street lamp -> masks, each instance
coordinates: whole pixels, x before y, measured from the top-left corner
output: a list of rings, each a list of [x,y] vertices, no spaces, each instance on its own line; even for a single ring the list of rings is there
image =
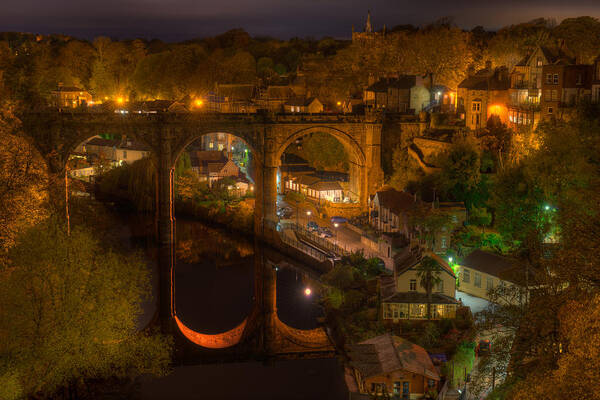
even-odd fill
[[[307,226],[310,221],[310,217],[312,213],[311,210],[307,210],[306,213],[308,221],[307,222]]]
[[[338,232],[337,227],[338,229],[339,225],[336,221],[336,223],[334,223],[335,233],[335,241],[336,245],[338,245],[338,241],[337,236]]]
[[[453,257],[448,257],[448,260],[451,264],[453,261]]]
[[[312,294],[312,290],[311,289],[307,287],[304,291],[305,296],[307,296],[307,297],[311,295]]]

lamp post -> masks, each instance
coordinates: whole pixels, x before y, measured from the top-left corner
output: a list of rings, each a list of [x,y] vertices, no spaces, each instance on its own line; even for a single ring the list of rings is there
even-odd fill
[[[307,222],[307,228],[308,226],[309,221],[310,223],[310,218],[312,213],[311,210],[307,210],[306,213],[308,221]]]
[[[337,237],[338,233],[338,229],[336,229],[340,226],[339,225],[336,221],[336,223],[334,223],[335,237],[335,244],[339,246]]]

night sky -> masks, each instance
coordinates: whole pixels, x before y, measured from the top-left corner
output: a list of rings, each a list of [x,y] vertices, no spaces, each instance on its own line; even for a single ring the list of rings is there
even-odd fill
[[[489,29],[496,29],[508,24],[523,22],[539,17],[554,17],[559,23],[562,18],[585,15],[600,17],[600,0],[377,0],[371,1],[355,0],[113,0],[0,0],[0,31],[18,31],[47,34],[52,33],[61,33],[89,39],[101,35],[105,35],[117,38],[158,38],[169,42],[214,35],[233,28],[243,28],[254,36],[271,36],[285,39],[294,36],[301,36],[349,38],[353,23],[357,29],[362,29],[367,9],[371,9],[375,26],[378,30],[384,23],[389,27],[408,23],[418,25],[427,23],[444,16],[451,16],[459,26],[468,29],[480,24]]]

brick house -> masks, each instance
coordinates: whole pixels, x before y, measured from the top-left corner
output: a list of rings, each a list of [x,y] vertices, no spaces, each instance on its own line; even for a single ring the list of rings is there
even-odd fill
[[[384,78],[373,83],[364,90],[363,95],[363,101],[367,107],[378,108],[384,109],[389,112],[402,113],[418,114],[424,107],[430,103],[430,91],[424,86],[422,78],[414,75],[399,75],[401,76],[390,78]]]
[[[507,106],[509,98],[509,93],[510,81],[506,67],[498,67],[494,69],[489,61],[485,68],[475,73],[471,72],[468,77],[461,82],[458,86],[458,100],[457,111],[464,117],[466,127],[475,130],[480,129],[485,127],[489,118],[493,115],[497,115],[504,124],[508,121],[508,117]]]
[[[518,63],[515,66],[511,72],[510,81],[508,115],[508,124],[513,128],[517,128],[522,126],[531,127],[535,127],[540,119],[540,102],[541,98],[543,66],[554,64],[561,62],[571,62],[571,59],[559,49],[555,50],[540,46],[537,46],[534,50]]]
[[[421,398],[427,393],[437,395],[440,387],[440,373],[434,365],[427,351],[421,347],[402,338],[388,334],[378,336],[348,347],[349,366],[352,370],[358,392],[372,396],[384,396],[388,398],[395,396],[400,399],[404,400]]]
[[[579,64],[571,65],[560,63],[559,64],[547,65],[543,67],[542,76],[543,75],[541,105],[541,118],[560,118],[573,107],[585,100],[591,99],[592,91],[592,85],[594,69],[592,65],[585,65]]]

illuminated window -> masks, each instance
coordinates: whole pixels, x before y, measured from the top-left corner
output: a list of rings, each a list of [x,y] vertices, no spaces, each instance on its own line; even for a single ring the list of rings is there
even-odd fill
[[[221,151],[223,150],[224,146],[223,144],[219,143],[218,146],[218,150]]]
[[[543,63],[542,59],[541,57],[537,57],[537,59],[536,63],[537,67],[542,67]]]
[[[211,150],[214,146],[214,143],[212,142],[213,141],[209,142],[209,147]]]
[[[417,286],[416,279],[411,279],[409,285],[410,285],[409,287],[410,291],[415,291],[417,290]]]

